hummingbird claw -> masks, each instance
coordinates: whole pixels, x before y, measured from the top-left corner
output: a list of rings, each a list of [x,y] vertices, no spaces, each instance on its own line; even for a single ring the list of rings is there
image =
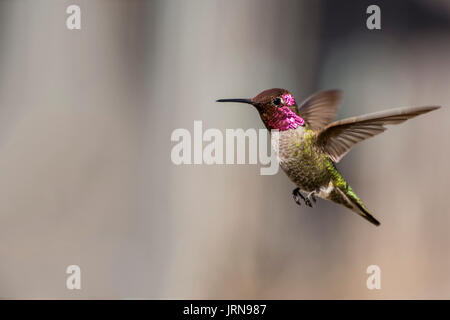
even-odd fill
[[[300,193],[300,189],[299,188],[295,188],[292,193],[293,195],[293,197],[295,201],[298,205],[301,205],[301,203],[300,199],[302,199],[304,202],[305,200],[304,196]]]
[[[315,191],[311,191],[313,192],[310,192],[307,196],[308,199],[314,201],[312,202],[316,203]]]
[[[309,198],[305,198],[305,200],[304,200],[306,205],[310,207],[312,207],[312,203],[310,199]]]
[[[295,188],[292,193],[295,201],[298,205],[302,205],[301,204],[300,198],[305,204],[306,205],[310,207],[313,207],[312,203],[314,202],[315,204],[316,200],[315,195],[315,191],[308,193],[306,197],[301,193],[300,188]]]
[[[306,197],[305,202],[308,206],[312,207],[312,202],[316,203],[315,192],[316,191],[311,191],[313,192],[308,193]]]

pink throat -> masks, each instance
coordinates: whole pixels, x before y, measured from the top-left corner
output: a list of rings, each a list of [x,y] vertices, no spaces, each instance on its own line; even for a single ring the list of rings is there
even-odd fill
[[[268,126],[272,129],[277,129],[283,131],[290,129],[295,129],[299,126],[304,126],[304,119],[299,116],[292,111],[289,107],[284,106],[284,107],[277,108],[275,112],[269,118],[268,122]]]

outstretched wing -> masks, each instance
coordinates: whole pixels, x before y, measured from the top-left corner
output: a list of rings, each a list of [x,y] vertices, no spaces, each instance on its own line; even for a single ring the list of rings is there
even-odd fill
[[[357,143],[381,133],[387,129],[383,125],[389,125],[398,124],[417,116],[439,108],[439,106],[423,106],[425,107],[404,108],[394,109],[356,117],[349,118],[331,123],[322,129],[317,136],[317,141],[324,151],[334,162],[339,162],[342,157]]]
[[[298,108],[298,113],[308,124],[312,130],[319,130],[328,124],[334,119],[337,108],[341,100],[341,91],[337,90],[328,90],[319,92],[313,95],[304,101]]]

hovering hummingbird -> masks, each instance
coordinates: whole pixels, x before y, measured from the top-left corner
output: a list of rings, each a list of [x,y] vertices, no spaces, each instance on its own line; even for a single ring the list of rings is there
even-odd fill
[[[278,152],[278,157],[281,168],[297,186],[293,191],[294,200],[300,205],[302,200],[306,205],[312,207],[312,202],[316,202],[316,196],[345,206],[377,226],[381,223],[371,215],[368,210],[335,166],[342,158],[356,143],[381,133],[386,130],[385,125],[399,124],[409,119],[439,108],[439,106],[429,106],[393,109],[332,122],[341,98],[341,91],[333,90],[319,92],[310,97],[298,106],[295,99],[291,93],[284,89],[274,88],[262,92],[252,99],[220,99],[216,102],[235,102],[251,104],[257,109],[266,128],[270,130],[275,129],[279,130],[279,138],[278,143],[272,135],[272,142]]]

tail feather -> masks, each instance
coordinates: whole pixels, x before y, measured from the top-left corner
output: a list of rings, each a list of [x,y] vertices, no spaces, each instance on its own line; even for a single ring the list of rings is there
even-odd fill
[[[340,196],[339,199],[334,200],[334,201],[342,204],[358,214],[376,226],[380,226],[380,222],[376,218],[372,216],[362,202],[358,197],[347,183],[345,190],[341,190],[341,188],[337,187],[335,189]]]

